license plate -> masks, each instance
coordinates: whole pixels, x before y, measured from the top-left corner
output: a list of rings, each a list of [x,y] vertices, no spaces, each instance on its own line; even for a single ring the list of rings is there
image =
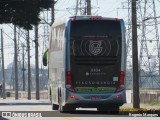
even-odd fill
[[[101,99],[101,96],[91,96],[92,101],[93,100],[97,100]]]

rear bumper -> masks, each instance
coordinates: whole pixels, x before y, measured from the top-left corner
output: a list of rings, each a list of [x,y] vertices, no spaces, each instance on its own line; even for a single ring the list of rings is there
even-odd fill
[[[68,91],[67,90],[66,102],[66,106],[67,104],[69,105],[73,104],[77,107],[92,107],[107,106],[122,106],[126,101],[126,99],[125,90],[118,92],[110,94],[111,93],[103,94],[89,94],[79,93]]]

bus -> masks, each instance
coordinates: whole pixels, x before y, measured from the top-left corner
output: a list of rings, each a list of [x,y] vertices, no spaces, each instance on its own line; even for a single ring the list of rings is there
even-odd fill
[[[97,108],[98,111],[119,111],[119,107],[123,105],[126,101],[125,88],[126,59],[126,48],[125,31],[125,27],[123,19],[115,18],[110,18],[98,16],[71,16],[67,21],[63,22],[58,21],[53,24],[51,28],[48,52],[48,59],[49,81],[49,88],[52,106],[52,110],[58,110],[61,112],[71,112],[76,110],[76,108]]]

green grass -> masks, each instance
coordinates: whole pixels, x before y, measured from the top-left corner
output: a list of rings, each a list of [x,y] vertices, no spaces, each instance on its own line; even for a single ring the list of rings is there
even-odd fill
[[[121,115],[125,114],[128,115],[129,113],[136,114],[141,114],[145,113],[150,114],[159,114],[160,116],[160,109],[156,110],[158,109],[151,109],[147,110],[146,108],[142,108],[138,109],[134,108],[122,108],[121,110],[120,108],[119,114],[123,114]]]
[[[158,103],[151,103],[146,105],[153,106],[160,106],[160,104]]]

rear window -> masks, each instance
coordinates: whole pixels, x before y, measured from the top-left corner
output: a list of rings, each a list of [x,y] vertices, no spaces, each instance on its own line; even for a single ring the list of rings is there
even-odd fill
[[[119,49],[121,46],[121,31],[120,22],[118,22],[114,20],[100,20],[96,21],[88,20],[76,20],[78,21],[73,21],[71,24],[70,40],[71,46],[71,56],[118,56]]]
[[[119,39],[117,38],[121,37],[121,33],[120,22],[119,22],[112,20],[100,20],[96,21],[92,20],[93,21],[89,20],[76,20],[78,21],[73,21],[71,25],[71,38],[74,37],[106,37],[112,39]]]

